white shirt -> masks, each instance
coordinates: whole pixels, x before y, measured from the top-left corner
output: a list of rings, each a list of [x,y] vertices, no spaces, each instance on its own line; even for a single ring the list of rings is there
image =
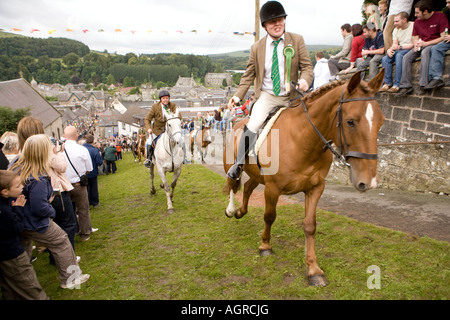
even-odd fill
[[[323,85],[329,82],[329,80],[331,77],[330,71],[328,65],[328,60],[324,58],[317,60],[315,67],[314,68],[314,90]]]
[[[80,181],[79,175],[80,176],[84,175],[87,171],[92,171],[93,169],[91,158],[89,152],[87,148],[79,144],[73,140],[66,140],[65,145],[65,152],[64,153],[67,163],[66,175],[72,184]],[[78,175],[74,170],[72,166],[67,158],[67,154],[69,156],[70,160],[77,171]]]
[[[274,95],[273,90],[273,82],[271,78],[272,64],[272,59],[273,55],[274,47],[273,39],[268,34],[266,40],[265,65],[265,72],[262,85],[262,90]],[[283,53],[285,40],[282,36],[280,40],[277,47],[278,58],[280,81],[281,86],[279,96],[286,96],[285,75],[285,58]]]
[[[389,8],[389,12],[388,16],[395,15],[403,11],[409,14],[410,14],[412,8],[413,2],[413,0],[392,0],[390,3]]]

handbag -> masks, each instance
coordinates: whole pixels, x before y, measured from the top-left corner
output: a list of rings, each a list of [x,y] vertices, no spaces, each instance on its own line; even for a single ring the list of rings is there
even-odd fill
[[[72,167],[78,176],[79,176],[80,180],[80,185],[83,186],[87,186],[88,184],[88,176],[85,174],[81,176],[78,173],[71,161],[65,149],[64,151]]]

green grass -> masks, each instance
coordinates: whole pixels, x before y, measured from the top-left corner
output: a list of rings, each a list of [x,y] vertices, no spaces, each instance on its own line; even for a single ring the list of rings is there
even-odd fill
[[[222,192],[225,178],[199,165],[184,165],[174,196],[175,213],[167,214],[165,194],[159,187],[155,196],[149,195],[150,179],[146,168],[133,162],[131,155],[126,153],[123,160],[117,162],[118,171],[115,175],[99,176],[99,184],[101,207],[91,210],[92,226],[100,229],[85,243],[76,238],[76,254],[82,257],[80,265],[84,273],[89,273],[92,278],[78,290],[60,290],[56,267],[48,265],[47,254],[40,254],[37,261],[33,263],[40,282],[48,295],[54,300],[181,299],[199,300],[204,299],[260,299],[449,299],[449,244],[424,237],[420,238],[364,223],[329,212],[319,210],[316,238],[316,248],[319,264],[326,274],[330,284],[324,288],[308,287],[305,276],[303,219],[305,209],[300,205],[279,206],[277,218],[272,229],[272,244],[275,255],[263,258],[257,253],[263,226],[263,208],[250,207],[248,215],[239,220],[226,218],[224,212],[228,199]],[[368,290],[367,281],[370,274],[365,271],[371,265],[377,265],[381,271],[381,289]],[[156,182],[158,186],[160,180],[157,175]]]

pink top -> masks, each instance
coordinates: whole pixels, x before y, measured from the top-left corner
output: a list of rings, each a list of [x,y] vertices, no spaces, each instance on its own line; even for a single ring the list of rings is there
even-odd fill
[[[65,191],[69,191],[73,189],[73,187],[65,173],[67,167],[67,163],[63,154],[59,153],[55,154],[52,151],[50,158],[50,172],[48,172],[51,179],[51,182],[53,189],[58,189],[62,192]]]

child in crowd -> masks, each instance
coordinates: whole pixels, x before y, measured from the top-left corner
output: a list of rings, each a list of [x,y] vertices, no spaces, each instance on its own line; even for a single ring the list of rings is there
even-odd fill
[[[16,173],[4,170],[0,170],[0,283],[4,300],[44,300],[48,299],[38,280],[34,269],[30,262],[30,258],[21,244],[20,237],[23,227],[23,219],[24,207],[26,200],[22,192],[23,186],[20,181],[20,177]]]
[[[20,178],[21,182],[24,186],[23,193],[27,199],[24,209],[24,230],[22,233],[22,243],[31,257],[31,241],[33,240],[43,244],[49,249],[55,259],[55,263],[59,273],[60,283],[61,288],[72,288],[82,283],[86,282],[89,278],[89,274],[82,274],[79,268],[75,254],[66,232],[59,227],[53,220],[55,216],[55,211],[49,202],[51,202],[53,195],[53,189],[48,175],[50,163],[50,158],[52,147],[49,137],[43,134],[38,134],[29,137],[25,142],[20,158],[10,169],[20,171]]]

